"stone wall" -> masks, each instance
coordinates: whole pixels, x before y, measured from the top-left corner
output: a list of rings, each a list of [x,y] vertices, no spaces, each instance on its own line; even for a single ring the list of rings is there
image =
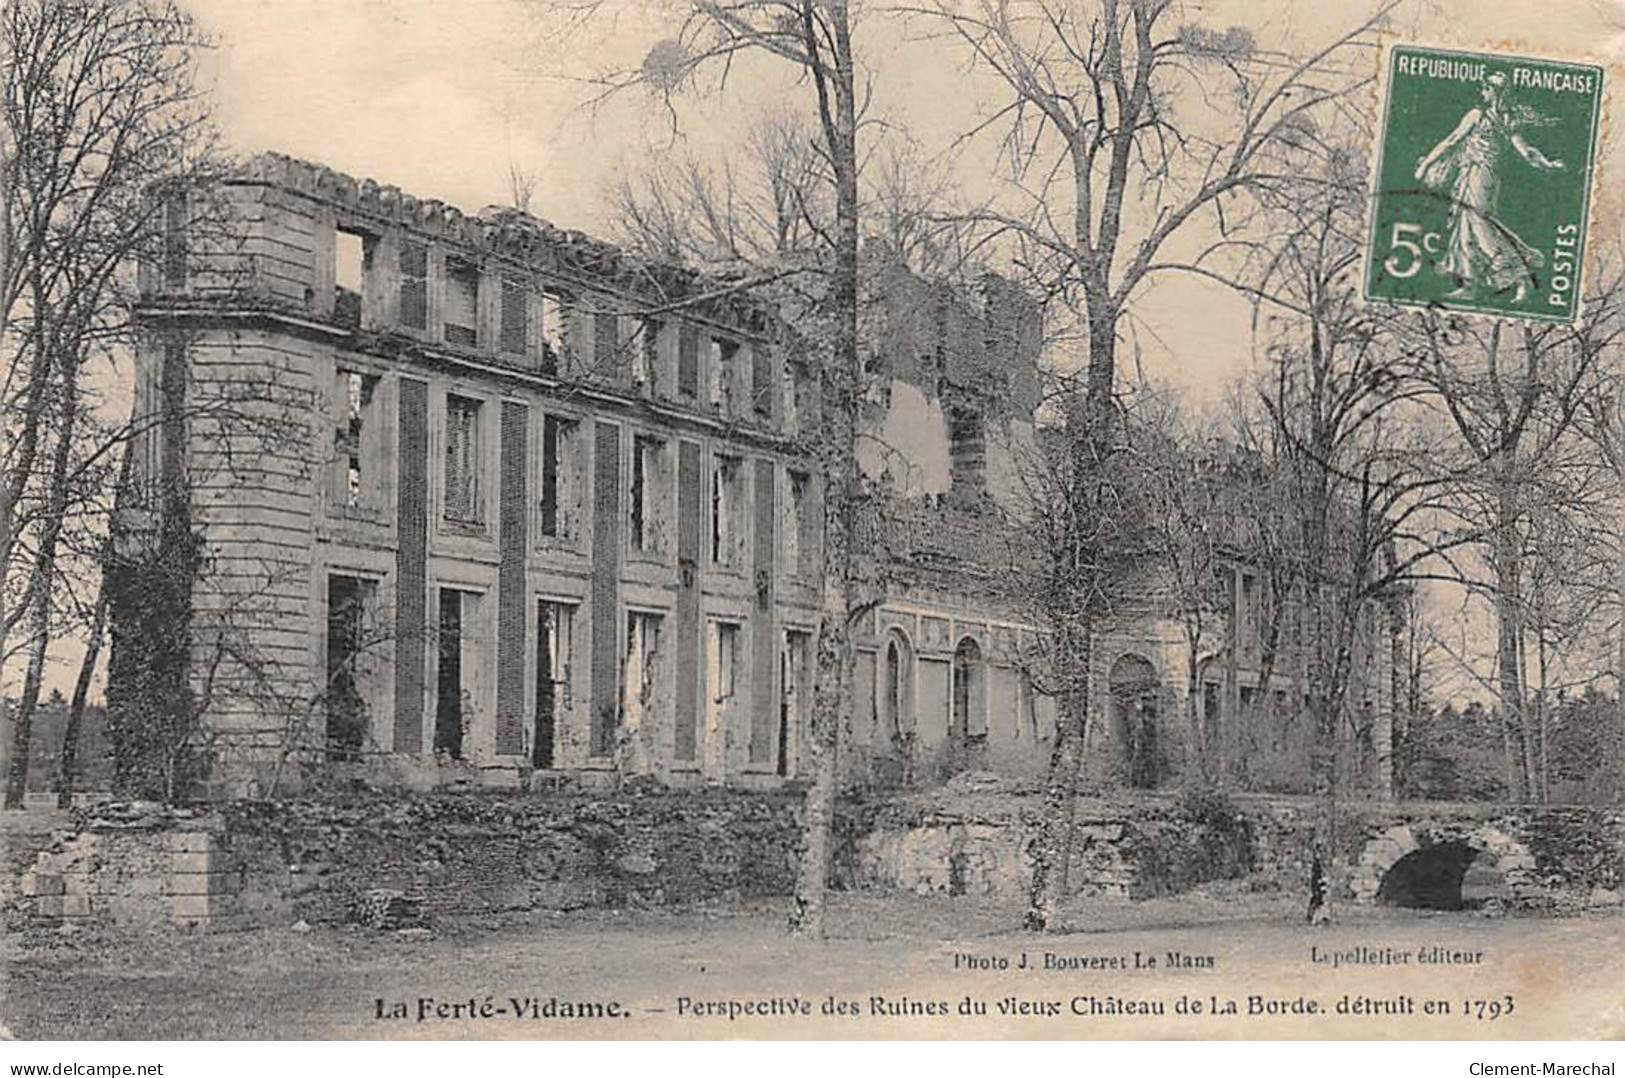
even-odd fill
[[[237,920],[242,910],[239,895],[242,877],[236,862],[222,849],[218,834],[199,826],[196,821],[153,812],[135,823],[106,818],[93,819],[80,831],[61,830],[20,877],[23,913],[45,920],[92,920],[142,926],[164,923],[215,925]]]
[[[530,797],[481,793],[369,796],[340,800],[223,803],[204,813],[175,813],[150,804],[107,806],[58,835],[22,877],[22,914],[47,919],[89,917],[120,923],[337,923],[361,919],[380,893],[401,895],[430,919],[520,910],[644,906],[786,895],[793,885],[799,855],[801,796],[798,792],[660,791],[641,794]]]
[[[1625,810],[1588,807],[1452,805],[1435,803],[1422,806],[1370,806],[1357,816],[1342,850],[1349,866],[1348,889],[1353,900],[1364,903],[1378,902],[1386,875],[1407,856],[1453,846],[1470,853],[1473,867],[1494,883],[1491,898],[1510,908],[1542,910],[1618,904],[1625,879]]]
[[[226,803],[199,813],[144,804],[104,805],[56,834],[24,875],[11,912],[44,919],[90,918],[128,924],[340,923],[371,920],[380,903],[397,903],[431,921],[514,911],[643,907],[785,896],[794,886],[801,834],[799,791],[668,790],[652,787],[607,794],[510,795],[494,793],[357,795],[341,799]],[[1406,856],[1452,851],[1471,863],[1476,897],[1511,910],[1555,911],[1618,906],[1625,875],[1625,811],[1621,810],[1356,802],[1340,807],[1334,884],[1340,900],[1369,905],[1382,899],[1385,879]],[[1318,806],[1310,800],[1188,793],[1179,797],[1082,798],[1077,808],[1078,846],[1070,877],[1075,893],[1139,899],[1184,891],[1213,880],[1246,879],[1254,890],[1303,891]],[[1042,795],[999,788],[972,774],[931,792],[847,803],[836,820],[834,885],[1021,899],[1032,876],[1028,849],[1041,821]]]
[[[707,791],[623,796],[512,797],[465,794],[360,799],[352,802],[237,803],[219,810],[224,846],[243,867],[253,906],[283,905],[288,915],[319,923],[347,921],[367,891],[384,888],[419,897],[429,917],[543,908],[624,907],[745,898],[787,893],[793,883],[800,838],[800,794]]]
[[[895,887],[920,893],[975,894],[1014,898],[1025,894],[1033,872],[1028,849],[1039,828],[1042,798],[1036,794],[1016,795],[968,790],[971,783],[961,777],[944,790],[904,797],[877,807],[855,842],[855,881],[861,886]],[[1147,798],[1080,802],[1077,817],[1077,848],[1069,876],[1074,893],[1139,899],[1183,891],[1207,881],[1246,877],[1254,869],[1253,825],[1246,817],[1203,810],[1187,801]]]
[[[1619,905],[1625,884],[1625,811],[1602,809],[1354,801],[1340,805],[1333,882],[1336,899],[1361,905],[1377,904],[1386,874],[1407,854],[1453,843],[1469,854],[1474,899],[1513,910],[1558,911]],[[1078,844],[1069,878],[1078,894],[1143,898],[1183,891],[1212,880],[1247,878],[1259,890],[1307,891],[1313,830],[1321,807],[1308,798],[1188,795],[1080,799],[1077,815]],[[1027,849],[1039,830],[1041,795],[974,791],[970,782],[956,780],[948,789],[904,797],[877,807],[855,842],[855,880],[861,885],[897,887],[923,893],[1023,896],[1032,874]]]

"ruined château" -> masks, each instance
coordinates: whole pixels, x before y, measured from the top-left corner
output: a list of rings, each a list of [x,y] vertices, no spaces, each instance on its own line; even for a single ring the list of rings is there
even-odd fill
[[[142,269],[136,405],[143,422],[120,518],[121,550],[132,565],[158,547],[172,518],[197,546],[174,616],[164,627],[142,622],[140,596],[115,606],[109,706],[131,708],[154,663],[176,665],[192,709],[175,730],[218,795],[291,788],[332,773],[398,786],[592,784],[649,776],[671,785],[777,785],[804,775],[821,582],[822,488],[806,442],[820,411],[820,373],[779,310],[736,283],[649,261],[510,208],[472,214],[282,156],[263,155],[209,192],[168,192],[164,256]],[[886,562],[883,597],[856,624],[855,712],[842,766],[854,782],[929,783],[970,768],[1040,775],[1052,748],[1057,707],[1028,669],[1037,628],[1008,583],[1023,551],[1012,527],[1021,458],[1034,439],[1041,312],[1018,288],[991,276],[970,290],[924,281],[899,265],[877,274],[860,464],[889,502],[873,537]],[[1158,787],[1195,766],[1185,701],[1194,690],[1217,738],[1257,693],[1293,693],[1289,668],[1258,685],[1253,574],[1234,565],[1232,614],[1190,686],[1178,628],[1154,595],[1108,622],[1093,655],[1104,720],[1090,732],[1096,781]],[[1388,711],[1375,620],[1357,699]],[[183,641],[167,660],[153,641],[170,631]],[[1387,759],[1387,728],[1377,723],[1372,757]]]

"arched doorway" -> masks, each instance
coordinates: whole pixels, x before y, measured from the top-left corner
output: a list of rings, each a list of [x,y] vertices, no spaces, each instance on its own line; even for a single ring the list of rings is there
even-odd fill
[[[912,646],[904,633],[894,627],[887,633],[881,657],[878,691],[878,730],[874,751],[886,761],[878,778],[884,783],[907,782],[915,728],[914,679],[915,660]]]
[[[1111,668],[1108,679],[1111,725],[1117,741],[1122,771],[1129,785],[1138,788],[1155,788],[1162,778],[1161,752],[1158,743],[1158,711],[1159,679],[1154,665],[1142,656],[1127,654],[1118,659]]]
[[[985,673],[981,649],[974,638],[966,635],[957,645],[953,656],[950,728],[950,742],[958,767],[970,766],[986,742],[987,728]]]

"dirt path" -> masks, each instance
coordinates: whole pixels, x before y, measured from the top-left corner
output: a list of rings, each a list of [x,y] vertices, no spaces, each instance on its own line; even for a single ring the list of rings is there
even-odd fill
[[[974,899],[843,896],[831,942],[820,946],[785,939],[778,907],[661,913],[544,916],[449,928],[422,940],[341,928],[259,930],[230,935],[40,936],[8,942],[4,1021],[19,1038],[252,1038],[943,1037],[1588,1037],[1625,1035],[1625,998],[1619,966],[1625,935],[1622,918],[1557,920],[1366,914],[1325,930],[1301,927],[1281,901],[1226,895],[1085,906],[1093,930],[1036,939],[1009,930],[1015,912]],[[1449,1014],[1424,1015],[1430,1001],[1448,1006]]]

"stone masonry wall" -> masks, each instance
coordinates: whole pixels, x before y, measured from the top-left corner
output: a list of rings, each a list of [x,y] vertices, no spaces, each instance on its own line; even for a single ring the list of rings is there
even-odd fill
[[[26,913],[41,919],[94,920],[142,926],[164,923],[218,925],[235,919],[242,911],[239,896],[241,878],[234,861],[221,849],[217,835],[182,821],[165,821],[175,826],[122,828],[102,821],[78,833],[61,833],[21,878],[21,891]]]
[[[877,806],[855,844],[857,884],[896,887],[921,893],[979,894],[1013,898],[1025,895],[1032,872],[1028,849],[1040,823],[1041,797],[976,791],[963,775],[944,789],[901,798]],[[1253,825],[1248,818],[1190,800],[1094,799],[1078,804],[1077,847],[1069,878],[1076,893],[1137,899],[1183,891],[1207,881],[1245,877],[1254,870]]]
[[[517,910],[644,906],[760,897],[790,892],[799,858],[801,794],[794,792],[689,791],[529,797],[484,794],[366,795],[349,799],[223,803],[204,814],[176,813],[147,803],[106,807],[75,830],[62,830],[22,878],[22,915],[45,919],[88,918],[139,926],[167,921],[207,925],[363,920],[379,894],[398,895],[428,919]]]
[[[711,789],[677,792],[652,787],[598,795],[517,796],[493,793],[352,796],[344,799],[226,803],[198,813],[142,803],[102,806],[56,834],[23,877],[10,913],[47,920],[88,918],[137,926],[171,922],[212,927],[258,923],[374,921],[380,901],[432,921],[520,910],[642,907],[784,896],[793,889],[801,838],[800,792]],[[1376,902],[1385,876],[1403,857],[1444,845],[1472,848],[1476,886],[1509,910],[1555,911],[1618,906],[1625,875],[1625,810],[1368,803],[1341,807],[1334,881],[1341,901]],[[1305,887],[1309,841],[1319,806],[1305,799],[1237,798],[1189,793],[1179,797],[1091,798],[1078,802],[1078,851],[1070,874],[1076,893],[1140,899],[1183,891],[1209,881],[1246,878],[1255,889],[1295,892]],[[1030,880],[1029,846],[1040,821],[1041,796],[985,788],[963,775],[943,790],[844,804],[836,823],[834,885],[1020,899]]]

